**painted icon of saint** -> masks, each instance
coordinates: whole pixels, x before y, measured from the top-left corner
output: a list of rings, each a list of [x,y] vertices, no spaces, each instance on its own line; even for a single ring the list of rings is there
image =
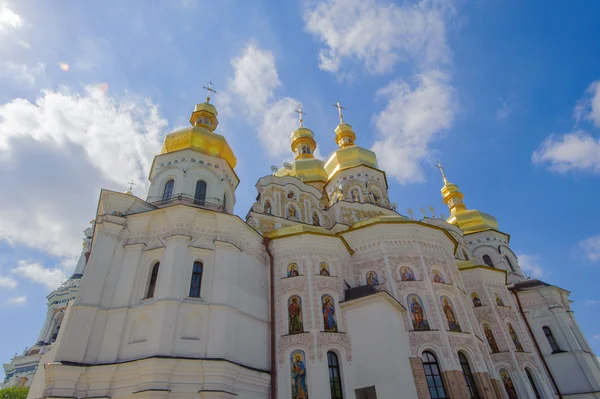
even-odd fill
[[[524,352],[524,350],[514,329],[511,323],[508,323],[507,328],[508,326],[509,334],[510,335],[516,350],[516,351],[520,352]]]
[[[320,269],[319,274],[323,276],[330,276],[330,273],[328,264],[324,262],[323,261],[320,265]]]
[[[448,326],[450,331],[455,331],[460,332],[461,330],[460,326],[456,317],[449,299],[444,297],[442,299],[443,311],[445,315],[448,322]]]
[[[401,281],[414,281],[415,279],[414,273],[411,268],[405,266],[401,268]]]
[[[336,317],[335,316],[335,308],[332,297],[328,295],[324,295],[322,298],[322,306],[324,325],[324,331],[329,332],[338,332]]]
[[[474,307],[478,307],[482,306],[482,303],[480,299],[478,294],[477,293],[473,293],[471,294],[472,300]]]
[[[298,350],[292,353],[290,357],[291,368],[292,386],[292,399],[309,399],[307,386],[306,367],[304,361],[305,356],[303,351]]]
[[[517,394],[516,389],[507,371],[505,370],[501,370],[500,373],[505,389],[509,398],[510,399],[518,399],[518,395]]]
[[[294,206],[290,206],[288,209],[288,218],[294,219],[297,218],[297,212],[295,207]]]
[[[353,189],[351,192],[352,202],[359,202],[360,196],[359,198],[359,193],[357,189]]]
[[[489,325],[485,324],[483,327],[485,335],[489,345],[492,352],[493,353],[500,353],[499,348],[492,331]]]
[[[318,213],[316,211],[314,212],[313,213],[313,225],[316,226],[320,226],[320,221]]]
[[[295,194],[291,191],[289,191],[287,195],[287,198],[293,200],[295,200],[296,199]]]
[[[292,277],[299,276],[298,267],[296,263],[290,263],[288,267],[287,277]]]
[[[378,277],[376,272],[372,271],[371,271],[367,273],[367,284],[372,286],[379,285],[379,282]]]
[[[437,283],[445,283],[443,276],[441,274],[438,270],[434,270],[433,273],[433,281]]]
[[[502,300],[498,294],[497,292],[495,295],[495,299],[498,306],[505,306]]]
[[[264,204],[264,213],[267,214],[271,214],[272,210],[270,201],[268,200],[266,200]]]
[[[305,332],[303,330],[302,311],[301,298],[297,296],[292,296],[288,301],[288,308],[289,330],[290,334]]]
[[[423,305],[421,299],[416,295],[413,294],[408,296],[408,301],[411,314],[411,318],[413,325],[413,329],[416,331],[424,331],[430,329]]]

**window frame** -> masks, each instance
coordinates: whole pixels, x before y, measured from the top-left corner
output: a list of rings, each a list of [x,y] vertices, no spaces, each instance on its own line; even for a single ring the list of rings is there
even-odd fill
[[[206,181],[201,179],[198,179],[195,186],[194,197],[194,203],[200,205],[204,205],[206,201],[206,196],[208,189],[208,185]],[[199,196],[199,185],[203,184],[203,193],[200,189],[200,194],[204,194]]]
[[[161,203],[163,204],[167,204],[168,203],[172,200],[173,194],[174,189],[175,179],[171,178],[169,178],[166,182],[163,188],[161,199]],[[168,192],[168,197],[167,195]]]
[[[336,352],[329,350],[327,353],[328,370],[330,391],[331,395],[331,399],[344,399],[343,390],[342,378],[341,373],[341,369],[338,355]],[[334,390],[337,388],[339,395],[336,395]],[[332,360],[335,360],[335,364],[332,365]],[[337,371],[337,380],[335,375]]]
[[[442,374],[437,357],[433,352],[429,350],[424,350],[421,355],[421,359],[426,379],[429,394],[432,399],[449,399]],[[433,358],[433,362],[429,358],[425,359],[425,356]],[[439,386],[436,381],[437,376],[440,383]],[[432,388],[436,394],[434,397],[432,394]],[[433,381],[433,386],[429,383]],[[429,368],[430,374],[427,373]],[[441,396],[440,393],[440,388],[441,390]]]
[[[190,288],[188,297],[193,298],[201,298],[201,287],[204,269],[204,265],[202,261],[197,260],[193,262],[192,273],[190,280]],[[196,277],[199,281],[197,283],[197,292],[195,292],[194,287]],[[199,271],[195,270],[197,265],[199,265]]]
[[[525,367],[525,372],[533,391],[536,396],[536,399],[543,399],[543,397],[540,392],[535,381],[535,379],[532,374],[528,367]]]
[[[543,325],[542,329],[547,341],[549,344],[552,351],[551,354],[563,352],[558,344],[556,338],[555,338],[551,329],[548,325]]]
[[[486,254],[485,254],[481,256],[484,264],[489,267],[496,268],[494,263],[490,255]],[[489,260],[489,264],[486,260],[486,259]]]
[[[463,352],[459,351],[458,354],[459,361],[468,391],[471,399],[480,399],[481,397],[478,390],[467,356]]]
[[[158,261],[153,264],[150,274],[150,276],[147,287],[145,299],[149,299],[154,297],[158,276],[160,266],[160,262]]]

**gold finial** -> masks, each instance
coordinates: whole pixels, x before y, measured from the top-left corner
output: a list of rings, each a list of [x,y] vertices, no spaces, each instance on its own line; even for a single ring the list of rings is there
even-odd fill
[[[448,182],[445,174],[444,169],[439,161],[437,163],[437,167],[440,169],[444,183],[444,184],[448,184]]]
[[[210,102],[211,94],[212,93],[217,94],[217,91],[212,88],[213,84],[212,81],[208,81],[208,86],[202,86],[203,88],[207,90],[207,94],[206,101],[208,103]]]
[[[344,110],[346,109],[342,107],[339,101],[336,101],[336,103],[332,105],[335,106],[338,110],[340,122],[340,124],[343,124],[343,117],[342,110]]]
[[[125,193],[130,195],[134,195],[132,193],[132,189],[135,184],[133,180],[127,184],[129,184],[129,188]]]
[[[299,114],[299,123],[300,127],[303,127],[303,115],[307,114],[306,113],[302,111],[302,107],[301,104],[298,104],[297,109],[294,111]]]

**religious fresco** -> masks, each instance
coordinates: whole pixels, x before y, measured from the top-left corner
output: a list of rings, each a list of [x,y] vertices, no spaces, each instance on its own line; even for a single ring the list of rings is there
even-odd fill
[[[500,370],[500,375],[507,394],[509,399],[518,399],[518,395],[517,394],[516,389],[508,372],[505,368]]]
[[[437,283],[445,283],[445,281],[444,277],[442,273],[436,269],[435,269],[432,271],[433,275],[433,281]]]
[[[288,219],[297,219],[297,211],[295,207],[296,206],[291,205],[288,207],[287,214]]]
[[[515,347],[516,351],[520,352],[524,352],[524,350],[514,329],[511,323],[507,323],[507,327],[511,338]]]
[[[367,284],[372,286],[379,285],[379,280],[376,272],[374,271],[369,271],[368,273],[367,271],[366,278]]]
[[[287,194],[287,198],[291,200],[296,200],[296,196],[294,192],[293,191],[289,191]]]
[[[495,293],[495,300],[498,306],[505,306],[503,302],[498,293]]]
[[[484,333],[489,345],[492,352],[493,353],[500,353],[499,348],[492,331],[489,325],[484,323],[483,327]]]
[[[318,214],[315,210],[313,213],[313,225],[316,226],[320,226],[320,219]]]
[[[323,276],[330,276],[330,270],[328,264],[324,262],[321,262],[319,268],[319,274]]]
[[[329,295],[322,295],[322,307],[324,326],[324,331],[329,332],[338,332],[337,323],[335,313],[335,309],[334,302],[333,298]]]
[[[265,202],[263,208],[263,212],[266,214],[272,214],[272,208],[271,204],[269,200],[265,200]]]
[[[292,399],[308,399],[307,375],[306,371],[305,358],[305,352],[301,350],[297,350],[292,352],[290,356],[291,374],[292,380],[291,384],[292,394]]]
[[[474,307],[481,307],[482,305],[482,303],[478,294],[474,292],[474,293],[471,294],[471,296]]]
[[[372,194],[373,200],[377,205],[381,205],[381,199],[377,192],[374,191],[370,194]]]
[[[287,277],[292,277],[299,276],[298,267],[299,266],[295,263],[290,263],[288,266],[287,273]]]
[[[301,333],[305,331],[303,329],[302,306],[302,299],[297,295],[291,296],[288,300],[288,314],[289,330],[289,334]]]
[[[443,295],[440,299],[444,315],[445,315],[447,320],[448,324],[449,331],[461,332],[460,326],[450,299]]]
[[[360,198],[358,189],[353,189],[352,191],[351,189],[351,194],[352,202],[360,202]]]
[[[422,300],[417,294],[412,294],[407,297],[407,302],[411,315],[411,319],[414,331],[423,331],[430,330],[430,328],[423,304]]]
[[[400,273],[401,281],[413,281],[415,280],[415,276],[414,272],[410,267],[404,266],[400,268]]]

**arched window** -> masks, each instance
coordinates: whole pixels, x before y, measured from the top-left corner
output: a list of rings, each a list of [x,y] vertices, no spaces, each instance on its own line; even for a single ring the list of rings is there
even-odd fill
[[[488,255],[483,255],[483,262],[488,266],[493,268],[495,267],[492,261],[490,256]]]
[[[200,293],[201,285],[203,270],[203,264],[196,260],[193,264],[193,269],[190,288],[189,297],[193,297],[198,298],[200,297]]]
[[[556,340],[555,339],[551,330],[548,326],[543,326],[542,328],[546,338],[551,348],[553,353],[561,352],[561,350]]]
[[[337,355],[333,351],[328,351],[327,354],[329,372],[329,376],[331,395],[331,399],[343,399],[340,368]]]
[[[535,395],[535,398],[538,399],[542,399],[542,397],[539,392],[537,388],[537,386],[533,377],[529,369],[525,367],[525,371],[530,384]]]
[[[159,268],[159,262],[155,263],[152,269],[150,280],[148,287],[146,298],[152,298],[154,295],[155,288],[157,280]]]
[[[458,352],[458,355],[463,374],[468,390],[471,399],[479,399],[480,397],[479,393],[477,389],[473,375],[467,358],[462,352]]]
[[[207,185],[205,181],[201,180],[198,180],[196,184],[195,190],[194,201],[195,203],[200,205],[204,205],[206,198]]]
[[[515,269],[513,265],[508,256],[505,256],[505,258],[509,267],[512,272],[515,272]]]
[[[162,198],[162,203],[166,203],[170,202],[172,195],[173,195],[174,181],[173,179],[170,179],[165,185]]]
[[[432,352],[426,351],[422,354],[423,367],[425,372],[428,387],[430,395],[432,399],[443,399],[447,398],[445,389],[438,363],[436,356]]]

